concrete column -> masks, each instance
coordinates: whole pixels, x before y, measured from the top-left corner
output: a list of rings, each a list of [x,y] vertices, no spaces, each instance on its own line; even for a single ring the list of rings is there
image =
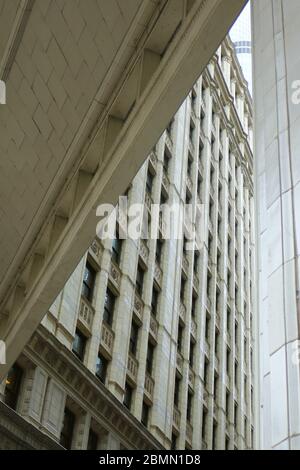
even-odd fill
[[[300,232],[299,217],[300,195],[300,161],[299,157],[300,141],[300,115],[299,92],[300,64],[299,55],[300,33],[299,25],[300,5],[299,0],[261,0],[252,2],[254,50],[255,144],[256,164],[255,168],[257,195],[256,206],[257,212],[258,270],[258,323],[260,342],[260,399],[256,409],[261,418],[260,437],[260,446],[264,448],[283,449],[300,449],[300,416],[299,325],[300,311],[299,296],[300,288],[299,277]]]
[[[87,448],[89,434],[91,419],[91,415],[83,410],[78,414],[76,416],[76,423],[73,440],[72,449],[75,450],[86,450]]]

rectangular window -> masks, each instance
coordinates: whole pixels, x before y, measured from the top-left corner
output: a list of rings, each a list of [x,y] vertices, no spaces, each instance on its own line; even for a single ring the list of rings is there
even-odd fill
[[[60,438],[60,443],[65,449],[69,450],[71,449],[73,436],[75,421],[75,416],[73,412],[72,412],[67,408],[65,408],[64,414],[63,425]]]
[[[87,339],[79,329],[76,329],[75,335],[72,348],[73,353],[82,361],[84,360],[85,351]]]
[[[88,439],[87,450],[97,450],[98,448],[98,437],[97,433],[96,433],[91,429],[90,428]]]
[[[146,370],[151,376],[152,372],[153,366],[154,350],[154,347],[149,341],[148,345],[146,363]]]
[[[143,288],[144,276],[144,271],[140,265],[138,264],[136,279],[136,286],[137,292],[138,292],[141,297],[142,295]]]
[[[4,393],[4,400],[5,404],[14,410],[16,410],[18,401],[21,383],[23,374],[23,370],[16,364],[14,364],[9,371],[6,380],[6,385]]]
[[[113,320],[114,311],[115,303],[115,296],[109,288],[108,287],[106,293],[105,298],[104,311],[103,316],[103,320],[110,326],[112,326]]]
[[[150,171],[148,170],[147,174],[146,185],[146,189],[149,194],[153,193],[152,192],[154,177]]]
[[[191,341],[190,343],[189,360],[190,367],[193,368],[194,362],[195,345],[195,343]]]
[[[129,349],[132,355],[133,353],[134,357],[136,355],[138,339],[139,328],[137,324],[133,322],[132,323],[130,337]]]
[[[163,241],[159,239],[158,238],[156,245],[156,260],[158,264],[160,264],[162,260]]]
[[[116,233],[116,237],[112,240],[112,258],[114,262],[118,265],[119,265],[121,259],[122,245],[122,239],[119,238],[119,232],[117,229]]]
[[[189,422],[191,421],[192,411],[192,402],[193,396],[189,391],[188,395],[187,406],[187,421]]]
[[[159,296],[159,292],[154,286],[152,291],[151,308],[152,312],[155,316],[157,314],[158,304]]]
[[[103,384],[105,384],[107,373],[108,362],[106,358],[101,354],[99,352],[96,362],[96,375],[100,380]]]
[[[143,401],[142,414],[141,421],[144,426],[146,427],[148,426],[149,416],[149,406],[144,402]]]
[[[92,267],[89,262],[87,262],[85,267],[83,279],[82,294],[85,297],[91,302],[92,300],[94,287],[95,283],[96,273],[94,269]]]
[[[183,327],[180,323],[178,326],[178,330],[177,345],[178,351],[181,352],[182,348],[183,332]]]
[[[126,407],[126,408],[130,410],[131,408],[132,400],[133,390],[131,386],[126,382],[125,386],[124,397],[123,403]]]
[[[174,404],[177,408],[179,405],[180,387],[180,381],[179,377],[176,376],[175,379],[174,397]]]

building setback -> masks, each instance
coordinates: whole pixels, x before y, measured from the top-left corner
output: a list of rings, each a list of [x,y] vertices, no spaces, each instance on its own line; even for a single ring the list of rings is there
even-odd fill
[[[184,239],[164,239],[164,220],[160,218],[157,239],[95,240],[45,317],[22,354],[0,387],[0,447],[8,448],[137,449],[171,448],[176,449],[235,449],[254,448],[253,392],[254,374],[253,368],[254,328],[253,321],[254,254],[252,132],[252,102],[231,42],[226,38],[159,140],[126,192],[130,204],[143,202],[148,212],[153,204],[204,205],[204,245],[197,250],[187,250]],[[125,220],[119,220],[118,232],[122,232]]]

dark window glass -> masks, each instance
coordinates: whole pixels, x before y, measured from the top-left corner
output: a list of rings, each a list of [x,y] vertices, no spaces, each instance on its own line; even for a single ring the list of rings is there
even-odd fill
[[[190,367],[193,367],[194,363],[194,359],[195,345],[192,341],[190,344],[189,359]]]
[[[177,446],[177,437],[176,435],[172,433],[171,446],[171,450],[176,450]]]
[[[60,442],[63,447],[69,450],[71,449],[75,422],[75,415],[67,408],[65,408],[64,414],[63,425],[60,438]]]
[[[122,247],[122,241],[119,237],[119,233],[117,230],[116,235],[117,236],[113,239],[112,244],[112,258],[115,263],[118,264],[120,263]]]
[[[169,168],[170,158],[170,157],[166,150],[164,153],[163,168],[166,173],[168,173]]]
[[[179,377],[176,376],[175,380],[174,397],[174,403],[177,408],[179,404],[180,385],[180,381]]]
[[[129,348],[131,353],[134,355],[136,355],[138,339],[138,336],[139,328],[137,324],[133,322],[131,327],[130,340]]]
[[[159,291],[154,287],[152,291],[151,307],[152,311],[152,312],[155,316],[157,312],[158,303],[159,293]]]
[[[156,245],[156,260],[158,264],[160,264],[162,259],[163,242],[162,240],[158,239]]]
[[[142,416],[141,421],[143,425],[147,427],[148,426],[149,414],[149,407],[144,401],[143,403],[142,412]]]
[[[154,347],[149,341],[148,346],[147,353],[146,364],[146,368],[147,372],[151,375],[153,366],[154,348]]]
[[[90,428],[88,439],[87,450],[97,450],[98,448],[98,435],[91,429]]]
[[[143,287],[144,275],[144,271],[140,265],[138,265],[136,279],[136,286],[137,292],[138,292],[141,297],[142,295]]]
[[[99,354],[96,361],[96,375],[101,381],[101,382],[105,384],[106,377],[107,373],[108,362],[106,358],[103,355]]]
[[[6,380],[6,385],[4,393],[4,402],[10,407],[15,410],[16,410],[20,389],[21,382],[23,373],[22,369],[16,364],[14,364],[9,371]]]
[[[75,355],[82,361],[84,360],[84,358],[86,343],[87,340],[85,336],[77,329],[76,329],[72,350]]]
[[[106,293],[105,298],[104,311],[103,315],[103,319],[108,325],[112,326],[115,303],[115,296],[109,288],[108,287]]]
[[[192,394],[190,393],[188,393],[187,408],[187,421],[189,421],[190,423],[192,412]]]
[[[186,282],[184,278],[183,278],[182,277],[181,282],[180,297],[183,302],[184,299],[185,288]]]
[[[96,273],[95,271],[88,262],[87,262],[84,273],[82,290],[82,294],[90,301],[92,301],[93,292],[95,281]]]
[[[132,398],[133,390],[131,386],[127,383],[126,382],[125,388],[123,404],[130,410],[131,408]]]
[[[148,193],[151,194],[153,186],[154,177],[149,170],[147,173],[146,186],[146,188]]]
[[[183,330],[182,324],[181,326],[179,323],[178,328],[178,334],[177,343],[178,351],[181,351],[182,349]]]
[[[192,298],[192,302],[191,313],[192,317],[195,318],[196,308],[196,297],[193,296]]]

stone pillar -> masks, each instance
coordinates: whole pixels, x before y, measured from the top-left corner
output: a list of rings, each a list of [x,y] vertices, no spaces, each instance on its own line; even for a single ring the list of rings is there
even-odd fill
[[[90,413],[86,412],[82,409],[76,416],[76,424],[73,441],[72,449],[75,450],[86,450],[87,448],[89,433],[91,420],[91,416]]]
[[[299,296],[300,289],[299,280],[300,229],[299,220],[300,192],[300,160],[299,156],[300,142],[300,114],[299,93],[300,65],[299,55],[300,33],[299,25],[300,5],[299,0],[261,0],[252,2],[254,52],[255,143],[255,170],[257,197],[256,203],[257,215],[258,266],[258,323],[260,343],[260,399],[256,411],[261,417],[260,438],[261,448],[286,449],[300,449],[300,415],[299,326],[300,311]]]

